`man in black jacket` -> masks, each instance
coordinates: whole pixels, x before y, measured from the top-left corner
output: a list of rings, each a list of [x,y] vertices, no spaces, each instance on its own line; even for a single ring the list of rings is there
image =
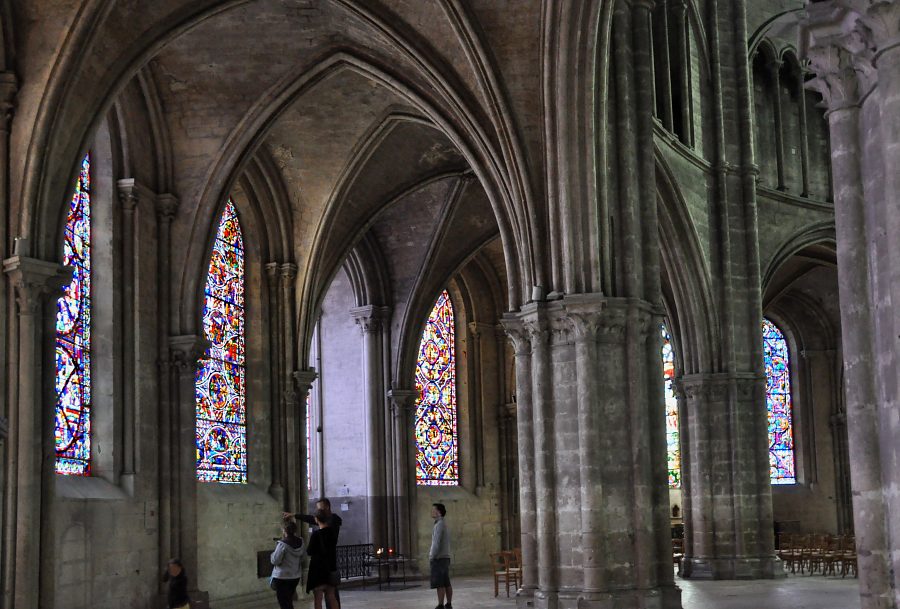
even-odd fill
[[[340,528],[342,525],[342,518],[336,514],[332,512],[330,500],[325,497],[321,497],[315,504],[316,509],[325,511],[329,518],[328,527],[335,529],[335,538],[339,538]],[[282,517],[287,519],[292,517],[298,521],[306,523],[312,526],[316,526],[315,516],[308,514],[284,512]],[[340,605],[340,601],[338,585],[340,576],[338,572],[337,581],[335,584],[335,595]],[[331,607],[326,596],[326,609],[339,609]]]

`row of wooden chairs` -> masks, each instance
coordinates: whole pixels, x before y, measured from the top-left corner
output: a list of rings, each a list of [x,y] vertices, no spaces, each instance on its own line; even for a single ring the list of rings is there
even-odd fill
[[[499,585],[501,581],[505,584],[506,592],[508,598],[511,584],[516,591],[522,585],[521,552],[521,548],[513,548],[515,549],[490,554],[490,558],[494,581],[495,597],[499,595]]]
[[[778,556],[793,573],[799,572],[812,574],[835,575],[839,572],[843,578],[852,572],[853,577],[857,577],[858,565],[854,535],[804,534],[783,533],[779,535]]]

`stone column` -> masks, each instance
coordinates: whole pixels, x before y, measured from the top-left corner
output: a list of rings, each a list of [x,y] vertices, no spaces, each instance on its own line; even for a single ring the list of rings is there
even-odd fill
[[[205,353],[209,345],[208,340],[196,335],[180,335],[169,338],[172,395],[171,424],[172,433],[171,444],[173,488],[174,498],[170,524],[175,544],[175,554],[181,558],[188,573],[199,573],[198,522],[196,459],[197,455],[196,440],[196,375],[200,359]],[[194,607],[208,607],[208,593],[197,589],[197,579],[193,578],[189,581],[192,588],[190,594]]]
[[[172,377],[173,373],[169,342],[171,301],[171,276],[170,243],[171,225],[179,205],[176,197],[166,194],[156,198],[156,208],[158,231],[158,312],[157,337],[159,378],[158,405],[159,434],[158,461],[159,501],[159,557],[176,557],[178,546],[172,516],[177,510],[174,488],[175,482],[175,456],[172,451],[174,428]],[[165,594],[165,584],[160,582],[158,591],[161,596]]]
[[[391,389],[388,394],[391,404],[394,444],[392,448],[392,466],[396,474],[394,482],[392,507],[398,524],[395,530],[395,538],[390,541],[401,555],[415,559],[417,553],[414,548],[416,539],[415,516],[415,481],[416,462],[414,432],[417,390]]]
[[[685,456],[682,465],[685,501],[684,518],[691,537],[686,540],[685,555],[682,565],[683,577],[695,579],[746,579],[784,577],[782,565],[774,554],[770,480],[765,430],[764,379],[751,374],[725,373],[684,375],[679,384],[685,396],[680,424],[683,435],[681,442]]]
[[[655,57],[654,68],[656,82],[655,87],[659,118],[664,128],[671,133],[674,132],[674,124],[672,102],[672,92],[668,8],[667,0],[657,0],[653,21],[653,26],[654,47],[658,52]]]
[[[475,486],[477,494],[485,486],[485,451],[484,428],[485,381],[484,376],[485,372],[482,355],[482,341],[488,338],[493,339],[495,326],[481,322],[470,322],[468,326],[469,348],[469,359],[468,366],[470,381],[470,409],[472,413],[473,446],[475,466]]]
[[[533,598],[538,587],[537,565],[538,557],[537,530],[537,502],[534,477],[535,469],[535,440],[531,378],[532,361],[531,340],[521,315],[512,313],[504,316],[502,323],[513,345],[515,353],[517,420],[517,428],[519,452],[519,494],[521,530],[522,570],[522,585],[517,594],[517,606],[523,609],[533,605]]]
[[[6,517],[14,528],[14,537],[7,538],[7,555],[13,562],[6,565],[5,588],[13,606],[27,609],[48,608],[54,606],[52,591],[54,586],[53,524],[52,513],[48,506],[52,505],[55,469],[54,402],[47,403],[48,392],[45,387],[54,387],[52,369],[44,370],[44,364],[53,361],[48,352],[53,318],[48,305],[71,276],[71,270],[56,263],[16,255],[3,261],[3,267],[15,291],[18,308],[18,353],[17,402],[9,407],[10,436],[14,439],[9,447],[10,473]]]
[[[351,313],[363,334],[364,394],[366,410],[366,435],[368,515],[369,541],[379,547],[384,546],[385,540],[386,491],[385,484],[384,458],[383,397],[387,394],[383,386],[382,331],[382,322],[386,317],[389,308],[371,305],[351,309]]]
[[[306,409],[310,387],[303,385],[297,387],[298,398],[303,411],[298,411],[296,405],[291,403],[290,396],[295,390],[295,383],[305,383],[306,377],[298,377],[290,372],[296,368],[296,317],[294,311],[295,296],[294,292],[297,273],[297,265],[286,261],[278,266],[277,324],[276,357],[277,378],[273,390],[277,393],[283,424],[279,436],[273,437],[273,442],[280,436],[279,453],[281,463],[280,483],[286,487],[282,490],[284,507],[289,511],[301,497],[306,497],[308,492],[306,465]],[[293,466],[290,449],[294,444],[296,437],[304,442],[302,449],[299,453],[304,468],[302,472]],[[308,368],[313,377],[308,380],[310,385],[317,376],[314,368]],[[306,509],[306,504],[301,502],[302,510]],[[274,319],[269,322],[276,323]]]
[[[799,101],[799,123],[800,137],[799,137],[801,168],[801,191],[800,196],[805,197],[809,197],[809,182],[810,178],[809,157],[809,138],[806,99],[806,92],[804,80],[807,71],[802,66],[797,72],[796,94]]]
[[[279,294],[278,262],[265,263],[266,283],[268,300],[269,358],[269,375],[271,386],[271,415],[270,422],[271,444],[271,481],[268,491],[270,495],[281,503],[285,503],[284,491],[287,462],[284,443],[285,433],[285,395],[283,389],[282,359],[281,306]],[[282,506],[288,511],[295,508]]]
[[[123,402],[121,410],[122,420],[122,441],[121,476],[122,485],[133,494],[136,454],[136,408],[138,403],[136,380],[137,368],[136,364],[140,347],[138,338],[136,293],[135,288],[137,280],[138,243],[137,208],[142,202],[152,201],[153,194],[133,179],[122,179],[117,182],[117,190],[122,213],[121,265],[123,281],[122,308],[122,364]]]
[[[517,364],[531,364],[521,374],[519,391],[520,473],[522,488],[523,552],[531,543],[535,567],[524,557],[526,587],[536,574],[538,586],[531,588],[533,606],[543,608],[680,607],[679,593],[670,576],[662,576],[664,563],[671,570],[668,526],[660,527],[655,498],[666,492],[661,406],[650,404],[646,350],[654,316],[648,303],[632,298],[609,298],[595,293],[565,296],[561,301],[528,304],[518,313],[505,315],[504,324],[517,349]],[[520,607],[528,604],[527,589],[520,592]],[[530,394],[522,397],[522,388],[530,387]],[[530,425],[525,415],[531,407]],[[527,535],[535,530],[536,540]]]
[[[692,117],[690,103],[690,71],[691,61],[690,57],[689,34],[687,19],[687,7],[686,0],[672,0],[671,13],[673,28],[675,32],[676,56],[676,81],[675,86],[680,102],[680,110],[681,131],[678,135],[682,143],[689,147],[693,145],[691,130]]]
[[[307,456],[306,420],[309,415],[307,408],[308,398],[312,385],[318,376],[317,371],[311,368],[293,372],[292,376],[295,389],[291,389],[286,393],[285,402],[285,410],[287,414],[284,424],[293,431],[296,461],[296,466],[292,459],[288,459],[287,468],[297,472],[297,481],[291,484],[293,491],[290,498],[286,498],[285,507],[286,512],[297,509],[304,513],[309,509],[309,498]]]
[[[774,134],[775,138],[776,160],[777,182],[776,189],[782,191],[786,189],[785,181],[783,121],[781,91],[781,83],[780,74],[782,63],[780,60],[774,59],[767,63],[770,79],[773,84],[773,107],[775,127]]]
[[[897,609],[900,605],[900,435],[900,426],[896,414],[900,401],[897,377],[900,348],[896,339],[900,316],[896,307],[900,299],[897,275],[900,259],[899,231],[900,227],[900,184],[894,163],[900,162],[900,128],[895,124],[900,105],[900,3],[865,1],[855,3],[824,2],[809,6],[805,24],[808,59],[817,78],[810,83],[825,99],[831,138],[846,407],[855,532],[859,557],[861,605],[862,609]]]

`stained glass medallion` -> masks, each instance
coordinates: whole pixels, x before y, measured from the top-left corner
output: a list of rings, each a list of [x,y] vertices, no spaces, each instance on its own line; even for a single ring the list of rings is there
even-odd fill
[[[198,368],[195,385],[196,395],[197,478],[202,481],[226,483],[245,483],[247,479],[246,414],[245,409],[244,296],[244,250],[240,225],[233,202],[228,199],[219,223],[207,275],[203,316],[204,335],[211,343]]]
[[[66,475],[87,476],[91,474],[91,214],[90,154],[82,160],[74,194],[69,204],[64,234],[64,264],[72,267],[74,271],[70,283],[64,287],[63,295],[57,300],[55,358],[56,362],[55,459],[55,473]]]
[[[765,370],[766,374],[766,398],[768,417],[769,454],[770,466],[770,478],[772,484],[796,484],[793,436],[789,351],[787,342],[781,330],[768,319],[764,319],[762,325]]]
[[[439,296],[427,320],[420,344],[415,377],[417,395],[415,428],[416,442],[416,479],[418,485],[450,486],[459,484],[456,397],[455,331],[453,309],[449,294],[445,289]]]
[[[679,428],[679,416],[678,403],[674,389],[674,352],[670,337],[666,327],[662,324],[661,328],[662,340],[662,356],[665,390],[666,432],[669,488],[681,488],[681,470]]]

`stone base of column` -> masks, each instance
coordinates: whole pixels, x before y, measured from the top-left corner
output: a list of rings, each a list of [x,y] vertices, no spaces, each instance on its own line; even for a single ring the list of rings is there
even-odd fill
[[[637,590],[610,592],[583,592],[571,590],[565,590],[557,592],[546,592],[520,589],[517,595],[517,609],[677,609],[681,609],[681,592],[675,585],[649,590]]]
[[[534,601],[534,597],[536,590],[532,587],[522,587],[524,588],[519,588],[516,594],[516,603],[517,609],[526,609],[535,607]]]
[[[686,557],[682,560],[681,575],[684,579],[705,580],[762,579],[771,579],[787,577],[781,560],[773,555],[764,557],[742,558],[708,558]]]

